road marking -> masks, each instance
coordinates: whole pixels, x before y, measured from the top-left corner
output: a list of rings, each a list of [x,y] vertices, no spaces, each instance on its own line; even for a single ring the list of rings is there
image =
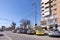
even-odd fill
[[[4,33],[6,37],[10,40],[13,40],[11,38]]]

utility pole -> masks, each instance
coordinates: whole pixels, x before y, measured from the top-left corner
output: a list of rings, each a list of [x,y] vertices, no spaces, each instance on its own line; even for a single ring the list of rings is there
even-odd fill
[[[35,26],[37,26],[37,5],[34,1],[32,4],[32,5],[35,9]]]

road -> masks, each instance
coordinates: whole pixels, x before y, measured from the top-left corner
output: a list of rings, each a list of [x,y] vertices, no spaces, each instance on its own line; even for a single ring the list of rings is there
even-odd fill
[[[55,37],[43,36],[30,35],[25,34],[21,34],[13,33],[10,31],[6,31],[2,33],[5,35],[4,36],[0,36],[0,40],[60,40],[60,38]]]

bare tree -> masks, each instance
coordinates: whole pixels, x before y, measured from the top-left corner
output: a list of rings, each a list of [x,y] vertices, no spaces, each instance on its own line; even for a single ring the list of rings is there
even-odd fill
[[[21,28],[25,28],[24,29],[28,27],[26,26],[31,24],[30,20],[24,19],[23,18],[20,22],[22,23],[20,24]]]
[[[14,23],[13,21],[11,25],[12,29],[15,29],[16,25],[15,21]]]
[[[1,26],[2,30],[5,30],[5,26]]]

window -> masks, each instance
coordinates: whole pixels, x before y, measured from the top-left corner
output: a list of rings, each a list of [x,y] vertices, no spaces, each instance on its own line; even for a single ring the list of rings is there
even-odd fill
[[[42,12],[44,11],[43,9]]]
[[[45,27],[46,23],[46,22],[45,22],[40,25],[44,25]]]
[[[44,15],[44,14],[45,13],[41,14]]]
[[[44,8],[44,6],[40,7],[43,8]]]
[[[44,4],[44,2],[40,3],[43,4]]]
[[[46,19],[44,22],[44,17],[42,22],[41,20],[41,25],[46,25]]]
[[[57,22],[57,19],[55,19],[55,22]]]
[[[53,14],[54,18],[57,18],[57,14],[56,16],[57,13],[55,13]]]
[[[50,0],[55,2],[57,0]]]
[[[53,2],[54,1],[49,1],[45,3],[45,5]]]
[[[48,20],[49,24],[52,24],[53,22],[53,20]]]
[[[46,9],[50,7],[48,6],[46,7],[44,8]]]
[[[56,2],[55,4],[52,5],[55,6],[56,6]]]
[[[50,6],[45,7],[45,9],[54,7],[52,5]]]
[[[56,11],[58,9],[56,8],[52,10]]]
[[[55,2],[57,0],[52,0]]]
[[[45,13],[49,12],[49,10],[47,11],[45,11]]]
[[[49,3],[50,2],[46,2],[45,5]]]
[[[56,16],[57,13],[52,14],[55,16]]]

